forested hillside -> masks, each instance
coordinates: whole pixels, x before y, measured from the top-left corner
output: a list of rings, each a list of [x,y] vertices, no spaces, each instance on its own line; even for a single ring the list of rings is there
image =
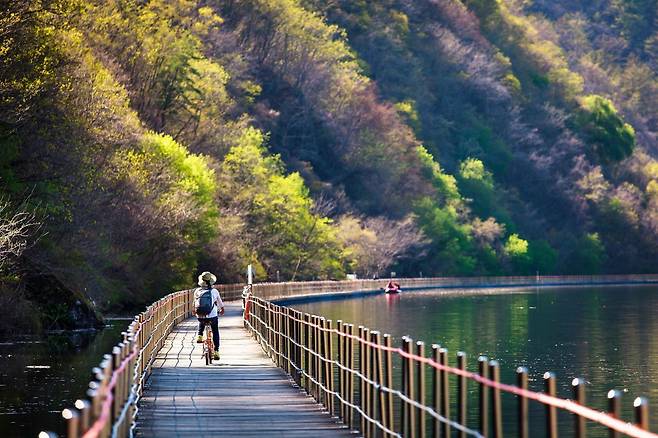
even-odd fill
[[[213,270],[223,282],[241,281],[246,263],[255,265],[257,280],[339,279],[352,272],[368,277],[396,270],[399,275],[486,275],[552,273],[654,273],[658,246],[658,19],[656,1],[384,0],[378,1],[322,0],[18,0],[0,2],[0,305],[16,309],[4,324],[22,331],[92,324],[95,313],[139,306],[170,290],[190,286],[199,270]]]

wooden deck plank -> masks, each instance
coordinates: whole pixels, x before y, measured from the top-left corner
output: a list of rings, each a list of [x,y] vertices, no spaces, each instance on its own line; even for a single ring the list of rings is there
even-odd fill
[[[243,327],[239,304],[228,303],[225,317],[220,317],[221,349],[221,361],[205,366],[201,344],[196,344],[196,318],[189,319],[179,324],[167,338],[154,363],[153,371],[139,405],[136,434],[141,437],[197,437],[202,436],[270,437],[353,437],[357,435],[332,417],[304,391],[296,387],[289,377],[271,361]]]

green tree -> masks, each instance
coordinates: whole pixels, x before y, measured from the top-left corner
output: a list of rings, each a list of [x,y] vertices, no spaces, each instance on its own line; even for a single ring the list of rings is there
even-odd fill
[[[631,155],[635,146],[635,133],[632,127],[620,117],[611,101],[598,95],[588,95],[581,100],[581,113],[579,117],[579,121],[593,145],[595,151],[602,160],[608,162],[620,161]]]

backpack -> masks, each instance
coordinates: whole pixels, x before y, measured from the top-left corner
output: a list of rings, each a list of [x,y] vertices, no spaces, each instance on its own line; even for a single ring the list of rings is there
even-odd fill
[[[204,317],[211,313],[213,309],[214,305],[212,297],[212,289],[208,289],[203,292],[195,301],[195,312],[198,317]]]

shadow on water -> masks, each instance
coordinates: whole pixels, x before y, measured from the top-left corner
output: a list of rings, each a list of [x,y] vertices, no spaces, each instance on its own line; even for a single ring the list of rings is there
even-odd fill
[[[393,335],[395,345],[399,345],[401,336],[408,335],[427,344],[437,343],[449,349],[451,365],[456,365],[455,353],[460,350],[468,353],[468,368],[477,371],[477,357],[482,354],[500,362],[502,380],[507,383],[515,383],[514,369],[518,366],[528,367],[530,374],[530,389],[543,391],[543,372],[554,371],[558,379],[558,396],[572,398],[570,382],[575,377],[584,377],[587,382],[587,405],[604,411],[607,406],[606,392],[613,388],[623,391],[623,419],[631,421],[633,399],[640,394],[648,398],[651,406],[658,406],[658,286],[614,287],[601,286],[546,289],[518,289],[510,291],[477,291],[488,293],[481,295],[466,295],[458,291],[432,290],[402,293],[400,297],[379,295],[355,299],[294,304],[295,309],[368,327]],[[505,436],[514,436],[516,400],[511,396],[503,395],[503,407],[506,413]],[[543,436],[544,408],[531,402],[531,436]],[[573,419],[569,414],[559,414],[560,436],[567,436],[572,429]],[[469,406],[477,406],[477,387],[470,387]],[[589,436],[607,436],[607,430],[591,427]],[[477,424],[476,412],[470,409],[469,425],[473,427]],[[654,411],[651,421],[651,430],[658,430],[658,416]]]
[[[52,334],[42,339],[25,337],[0,340],[0,437],[35,437],[42,430],[51,430],[61,435],[65,432],[61,418],[61,410],[71,406],[75,399],[83,395],[91,378],[91,369],[99,364],[103,354],[108,353],[120,339],[120,333],[126,329],[129,321],[121,320],[114,320],[101,331],[80,331]]]

